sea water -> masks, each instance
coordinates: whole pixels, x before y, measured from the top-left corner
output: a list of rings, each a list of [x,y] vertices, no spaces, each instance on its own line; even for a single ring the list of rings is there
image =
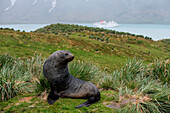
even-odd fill
[[[151,37],[153,40],[168,39],[170,39],[170,25],[165,25],[149,24],[123,24],[119,26],[114,28],[108,28],[110,29],[120,31],[132,33],[138,35],[142,35]]]
[[[151,37],[153,40],[158,41],[156,40],[166,39],[170,39],[170,25],[166,25],[152,24],[120,24],[120,25],[115,27],[109,28],[104,28],[107,29],[114,30],[122,32],[128,32],[133,34],[146,36]],[[91,27],[95,27],[91,24],[80,24],[83,25]]]
[[[0,24],[0,28],[13,28],[14,30],[27,31],[25,32],[35,31],[35,30],[43,27],[49,24]]]
[[[120,24],[119,26],[110,28],[104,28],[107,29],[114,30],[122,32],[127,32],[132,33],[138,35],[142,35],[150,37],[154,40],[156,41],[162,39],[170,39],[170,25],[165,25],[149,24]],[[13,28],[14,30],[18,30],[23,31],[23,30],[27,32],[33,31],[39,28],[41,28],[47,25],[50,25],[48,24],[0,24],[0,28]],[[94,23],[69,23],[72,24],[81,25],[90,27],[94,27],[93,24]]]

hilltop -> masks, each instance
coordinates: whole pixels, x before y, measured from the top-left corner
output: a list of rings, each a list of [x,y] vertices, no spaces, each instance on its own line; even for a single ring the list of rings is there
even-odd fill
[[[0,29],[0,36],[1,54],[9,53],[14,56],[19,57],[31,57],[36,52],[40,53],[45,58],[55,51],[60,50],[68,50],[72,52],[75,56],[77,60],[86,61],[90,61],[100,66],[104,69],[108,70],[111,72],[113,71],[109,69],[117,69],[124,65],[127,60],[131,58],[137,58],[142,60],[146,63],[151,63],[155,58],[169,59],[169,44],[164,43],[151,40],[151,38],[133,34],[108,30],[100,28],[86,27],[76,25],[60,24],[54,24],[41,28],[33,32],[27,33],[29,32],[24,32],[16,31],[8,29]]]

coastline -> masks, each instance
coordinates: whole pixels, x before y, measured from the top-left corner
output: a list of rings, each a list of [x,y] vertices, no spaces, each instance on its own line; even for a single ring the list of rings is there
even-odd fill
[[[164,39],[170,39],[170,25],[166,25],[162,24],[164,25],[156,24],[120,24],[119,26],[108,28],[103,28],[106,29],[113,30],[121,32],[127,32],[132,33],[137,35],[141,35],[150,37],[155,41],[161,40]],[[41,28],[47,25],[51,25],[49,24],[13,24],[9,23],[11,24],[0,24],[0,28],[14,28],[12,29],[17,30],[29,32],[33,31],[39,28]],[[94,23],[66,23],[69,24],[73,24],[85,26],[92,27],[96,27],[92,24]]]

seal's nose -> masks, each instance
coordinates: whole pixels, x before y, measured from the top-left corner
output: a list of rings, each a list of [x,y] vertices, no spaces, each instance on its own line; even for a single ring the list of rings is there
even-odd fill
[[[72,54],[69,55],[72,57],[74,57],[74,55]]]
[[[72,61],[74,59],[74,55],[73,54],[69,54],[68,59],[67,57],[68,61]]]
[[[72,54],[69,56],[72,57],[72,61],[74,59],[74,55]]]
[[[74,55],[72,57],[74,60]]]

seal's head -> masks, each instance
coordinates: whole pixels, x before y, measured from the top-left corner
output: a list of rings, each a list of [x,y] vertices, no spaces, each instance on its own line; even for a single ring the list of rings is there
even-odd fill
[[[59,50],[61,51],[57,51],[52,54],[49,58],[54,60],[53,61],[59,65],[66,64],[74,59],[74,55],[72,54],[71,53],[71,52],[64,50]]]
[[[43,71],[44,75],[47,79],[52,80],[54,76],[56,76],[58,74],[64,73],[68,73],[68,69],[67,65],[68,66],[67,64],[74,59],[74,55],[71,54],[71,52],[64,50],[59,50],[61,51],[57,51],[52,54],[45,62],[43,67]]]

